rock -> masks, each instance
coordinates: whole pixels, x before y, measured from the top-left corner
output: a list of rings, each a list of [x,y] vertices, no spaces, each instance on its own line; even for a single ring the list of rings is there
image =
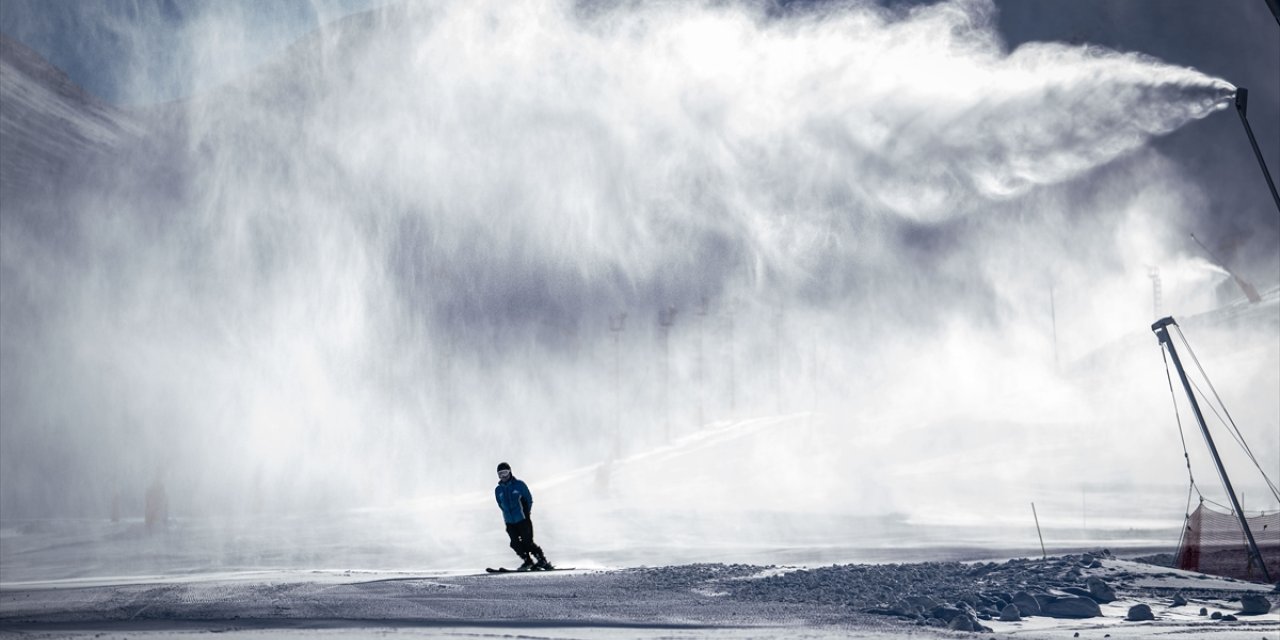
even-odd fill
[[[955,618],[964,614],[960,609],[943,605],[935,607],[928,613],[931,617],[939,619],[946,623],[950,623]]]
[[[1017,606],[1022,616],[1032,616],[1041,614],[1041,609],[1039,604],[1035,597],[1025,591],[1021,591],[1014,594],[1012,598],[1012,604]]]
[[[948,623],[947,628],[953,630],[970,632],[975,631],[975,622],[966,615],[957,615]]]
[[[1072,596],[1054,598],[1048,601],[1046,605],[1042,605],[1042,614],[1057,618],[1088,618],[1101,616],[1101,611],[1097,602],[1088,598]]]
[[[1143,604],[1138,604],[1129,608],[1126,620],[1131,621],[1143,621],[1154,620],[1155,617],[1149,605]]]
[[[997,594],[986,592],[979,593],[980,604],[989,607],[993,607],[997,610],[1009,602],[1006,598],[1002,600]]]
[[[1272,608],[1272,604],[1265,596],[1257,594],[1246,594],[1241,599],[1241,608],[1240,615],[1264,615],[1270,612]]]
[[[926,613],[938,605],[935,600],[926,596],[908,596],[898,601],[886,609],[885,613],[907,617],[912,617]]]
[[[903,598],[903,602],[927,611],[938,605],[937,601],[930,597],[926,596],[910,596]]]
[[[994,569],[997,565],[993,563],[986,564],[982,563],[978,563],[970,567],[966,574],[971,577],[975,577],[987,574]]]
[[[1092,598],[1099,603],[1108,603],[1112,602],[1117,598],[1114,589],[1101,579],[1096,577],[1090,577],[1086,583]]]
[[[1182,596],[1183,595],[1179,593],[1174,596],[1171,607],[1178,607],[1183,606],[1187,604],[1187,600]]]
[[[1093,569],[1101,568],[1102,564],[1100,560],[1092,554],[1084,554],[1081,558],[1079,564],[1081,566]]]
[[[1011,622],[1021,620],[1021,614],[1017,605],[1013,604],[1008,604],[1000,611],[999,618],[1000,621]]]
[[[912,617],[911,614],[907,614],[900,611],[895,606],[885,606],[881,605],[862,609],[862,612],[869,614],[876,615],[898,616],[908,618]]]
[[[1224,615],[1219,619],[1222,621],[1236,621],[1239,619],[1235,616],[1230,614],[1226,614],[1228,615]]]

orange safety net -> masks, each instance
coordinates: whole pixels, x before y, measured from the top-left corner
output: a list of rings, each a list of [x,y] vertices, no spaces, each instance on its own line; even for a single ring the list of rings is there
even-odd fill
[[[1210,509],[1203,501],[1187,520],[1182,542],[1177,555],[1177,568],[1251,581],[1263,581],[1265,574],[1251,554],[1246,536],[1236,515]],[[1272,580],[1280,580],[1280,512],[1245,517],[1261,553]]]

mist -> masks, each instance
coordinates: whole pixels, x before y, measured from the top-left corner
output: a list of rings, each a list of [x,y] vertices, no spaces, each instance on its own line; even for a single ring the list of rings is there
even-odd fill
[[[275,55],[252,50],[231,14],[195,15],[171,45],[191,64],[185,86],[209,88],[184,99],[119,110],[128,134],[50,183],[7,188],[3,213],[2,516],[105,517],[114,495],[137,517],[146,485],[163,481],[176,517],[392,511],[461,550],[486,521],[457,514],[490,509],[494,464],[507,460],[531,486],[552,535],[619,545],[712,531],[718,513],[897,515],[923,522],[1029,524],[1028,501],[1056,505],[1040,517],[1075,525],[1081,493],[1094,493],[1098,513],[1121,520],[1144,495],[1140,518],[1178,520],[1186,477],[1159,348],[1147,328],[1159,313],[1190,317],[1221,307],[1231,277],[1185,244],[1184,223],[1200,215],[1210,188],[1149,143],[1231,106],[1231,82],[1136,53],[1050,42],[1005,46],[990,1],[964,0],[905,8],[852,1],[782,9],[755,3],[478,2],[393,5],[328,23]],[[1200,328],[1211,376],[1261,461],[1280,468],[1275,295],[1256,321]],[[125,93],[153,81],[145,64],[116,81]],[[801,535],[758,520],[738,537]],[[127,42],[153,26],[141,20],[113,26]],[[1266,490],[1243,471],[1237,484],[1262,501]],[[806,540],[845,537],[814,524]],[[1153,309],[1152,268],[1163,286],[1159,309]]]

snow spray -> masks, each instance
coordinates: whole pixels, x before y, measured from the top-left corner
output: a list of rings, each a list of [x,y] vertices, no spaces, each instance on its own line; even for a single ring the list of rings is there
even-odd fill
[[[57,234],[32,222],[43,209],[6,219],[4,262],[2,507],[7,518],[34,513],[90,514],[109,502],[110,477],[138,496],[163,467],[172,514],[325,514],[375,505],[421,515],[420,529],[456,556],[488,529],[490,460],[501,451],[536,481],[589,484],[602,460],[631,461],[581,504],[636,509],[611,519],[584,516],[582,538],[628,543],[643,530],[671,540],[669,528],[716,536],[719,513],[743,506],[781,513],[953,513],[965,496],[1043,476],[1044,464],[1070,469],[1096,453],[1057,455],[1109,421],[1085,416],[1073,390],[1058,384],[1046,291],[1051,285],[1065,363],[1143,323],[1151,304],[1129,292],[1149,264],[1176,259],[1176,244],[1145,221],[1185,219],[1201,188],[1147,143],[1228,106],[1233,86],[1196,70],[1093,46],[1029,43],[1010,50],[997,30],[993,2],[957,0],[898,10],[856,1],[771,10],[771,3],[593,3],[483,0],[395,5],[328,24],[228,81],[215,65],[192,65],[200,93],[132,112],[149,134],[77,175],[58,204]],[[243,34],[221,19],[185,27],[186,60],[246,59]],[[762,472],[711,474],[703,457],[759,463]],[[965,451],[1007,451],[1007,463],[975,469]],[[115,23],[124,41],[141,42],[154,24]],[[1025,497],[1008,496],[989,508],[1016,521]],[[557,532],[551,502],[538,504],[551,540]],[[935,461],[947,479],[919,474],[918,460]],[[856,487],[861,499],[831,499],[830,487]],[[790,520],[777,515],[769,532],[784,540]],[[1048,414],[1071,425],[1044,426]]]

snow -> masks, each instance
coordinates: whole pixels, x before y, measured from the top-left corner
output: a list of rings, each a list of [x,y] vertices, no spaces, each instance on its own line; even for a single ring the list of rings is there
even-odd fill
[[[164,637],[218,632],[236,637],[374,637],[393,633],[413,637],[649,638],[914,637],[951,637],[947,631],[865,611],[905,595],[928,594],[947,602],[966,589],[968,567],[1040,553],[1032,540],[979,527],[852,515],[827,518],[804,512],[745,513],[727,528],[722,512],[661,511],[658,521],[642,512],[601,510],[601,503],[588,498],[595,475],[588,468],[539,481],[539,539],[555,563],[572,571],[490,576],[482,568],[513,564],[488,492],[343,513],[247,516],[238,518],[177,517],[150,534],[139,520],[41,520],[0,522],[0,634],[20,633],[43,637]],[[1067,638],[1078,632],[1122,630],[1143,637],[1195,632],[1197,637],[1258,639],[1260,630],[1280,636],[1280,613],[1225,623],[1198,616],[1199,607],[1230,613],[1239,609],[1232,595],[1271,588],[1111,558],[1095,573],[1118,587],[1122,600],[1103,606],[1104,617],[1084,621],[1033,617],[1017,623],[982,622],[1002,637]],[[738,445],[760,430],[806,429],[803,419],[748,421],[737,437],[727,424],[653,453],[618,461],[612,468],[620,491],[661,476],[682,476],[681,466],[706,464],[705,444]],[[1166,551],[1174,537],[1146,534],[1126,539],[1130,531],[1095,528],[1083,548],[1107,547],[1131,555],[1153,547]],[[603,521],[624,528],[659,521],[668,527],[616,545]],[[1150,603],[1158,618],[1149,624],[1124,622],[1129,605]],[[752,525],[775,531],[775,536],[733,541]],[[1175,590],[1186,590],[1190,605],[1173,610],[1166,606]]]
[[[584,456],[534,469],[539,537],[555,562],[574,569],[549,574],[483,575],[483,567],[512,562],[484,483],[456,480],[467,491],[409,492],[377,502],[378,508],[297,515],[323,499],[201,512],[199,493],[171,492],[176,516],[166,528],[151,533],[136,519],[0,521],[0,637],[185,637],[216,633],[237,638],[410,636],[493,638],[955,638],[957,634],[869,610],[928,593],[943,603],[980,589],[1062,588],[1031,570],[1056,570],[1075,561],[1061,558],[1023,564],[1003,562],[1027,553],[1042,520],[1053,554],[1105,545],[1117,550],[1172,546],[1182,491],[1149,469],[1130,470],[1148,452],[1147,421],[1127,421],[1109,402],[1081,402],[1084,393],[1049,393],[1059,381],[1016,359],[1000,366],[1023,375],[989,375],[938,385],[953,369],[909,372],[910,385],[877,382],[855,411],[826,416],[814,411],[696,424],[697,431],[638,440],[604,465],[578,466]],[[1280,638],[1280,611],[1225,623],[1198,614],[1238,611],[1238,595],[1252,591],[1278,598],[1269,585],[1255,585],[1110,558],[1070,579],[1077,586],[1091,573],[1116,584],[1120,598],[1086,621],[1037,616],[1017,622],[982,621],[993,630],[974,637],[1118,637]],[[0,65],[7,109],[0,113],[5,194],[75,179],[70,160],[107,152],[143,133],[140,117],[72,92],[54,68],[36,64],[12,43]],[[293,449],[289,429],[273,424],[256,453],[284,475],[300,474],[294,458],[306,459],[308,472],[380,487],[395,481],[360,467],[353,474],[336,467],[317,453],[345,455],[353,445]],[[191,167],[215,170],[209,185],[240,184],[242,161],[274,146],[277,138],[241,149],[230,134],[205,140],[224,154]],[[310,307],[312,277],[294,299],[286,297],[279,315],[249,313],[227,342],[237,363],[264,323],[330,304]],[[1275,326],[1277,290],[1269,291],[1264,305],[1236,306],[1199,317],[1201,325]],[[321,141],[399,139],[407,121],[372,117]],[[260,194],[277,194],[271,175],[231,193],[239,198],[193,201],[253,213]],[[210,440],[236,441],[209,425],[277,423],[279,416],[268,409],[184,427]],[[152,345],[165,330],[179,336],[165,356],[201,356],[184,322],[141,330],[138,344]],[[295,356],[277,344],[244,370],[260,375],[276,366],[291,383]],[[418,440],[369,435],[362,458],[393,467],[377,452],[413,450]],[[1274,346],[1242,353],[1229,368],[1274,376]],[[299,345],[333,340],[341,347],[359,343],[360,321],[298,338]],[[212,451],[196,457],[221,484],[240,447]],[[132,285],[165,256],[146,253],[115,275]],[[990,358],[972,358],[966,331],[950,356],[968,372]],[[980,562],[996,559],[1010,569],[1002,584],[982,574],[968,574]],[[262,477],[248,465],[230,471],[229,487],[251,488]],[[241,403],[235,384],[222,388],[235,403],[252,405],[257,395],[270,396],[276,387],[248,382],[250,402]],[[263,161],[309,170],[309,148]],[[257,111],[210,117],[205,125],[257,123]],[[76,300],[78,280],[33,287]],[[1150,604],[1156,619],[1140,623],[1125,622],[1128,607]],[[193,309],[223,309],[220,291],[194,298]],[[122,317],[151,316],[150,297],[137,309],[103,305]],[[234,280],[237,271],[199,271],[193,282]],[[369,100],[353,91],[362,114],[402,102]],[[199,401],[184,406],[179,417],[201,413],[205,395],[218,396],[197,384]],[[329,485],[308,486],[305,474],[294,496],[314,499]],[[1126,343],[1100,351],[1090,358],[1127,359]],[[42,257],[55,244],[6,244]],[[376,161],[352,161],[357,186]],[[1155,348],[1144,326],[1134,336],[1149,357]],[[107,496],[106,480],[70,463]],[[81,328],[58,338],[87,336],[96,344],[101,332]],[[317,135],[327,120],[308,121],[298,130]],[[1041,508],[1035,530],[1026,503],[1036,499]],[[85,388],[98,390],[98,367],[78,367],[92,372]],[[300,235],[321,246],[334,238],[321,233]],[[342,201],[330,213],[330,222],[347,220]],[[1186,591],[1189,604],[1171,607],[1172,593]],[[335,371],[353,369],[350,357],[337,358]],[[41,379],[13,359],[22,379]],[[93,451],[93,458],[109,459],[122,450]],[[57,305],[31,307],[56,318]],[[163,281],[186,292],[191,280]],[[339,260],[334,267],[342,276],[354,267]],[[172,395],[168,384],[155,384],[156,395]],[[129,338],[119,350],[135,361]],[[29,479],[34,495],[47,478]],[[274,126],[232,132],[277,132]],[[69,440],[95,442],[82,431]]]
[[[1271,593],[1270,586],[1216,578],[1108,557],[1098,569],[1077,570],[1084,565],[1075,555],[1044,560],[1014,560],[1003,563],[923,563],[884,565],[780,566],[700,564],[494,575],[446,571],[270,571],[0,583],[0,635],[18,633],[41,637],[160,637],[214,633],[238,638],[335,636],[376,637],[389,634],[440,637],[616,638],[955,637],[955,633],[890,616],[872,615],[864,605],[879,596],[998,587],[1002,571],[1021,579],[1042,574],[1046,589],[1055,570],[1071,569],[1081,582],[1095,574],[1116,587],[1120,600],[1102,606],[1102,618],[1067,620],[1036,616],[1017,622],[983,621],[993,631],[973,637],[1069,638],[1079,637],[1157,637],[1258,638],[1280,633],[1280,611],[1224,623],[1198,614],[1199,610],[1238,612],[1237,598],[1245,592]],[[1124,621],[1128,608],[1139,603],[1151,605],[1157,620],[1140,623]],[[1171,608],[1171,594],[1186,589],[1189,604]]]

